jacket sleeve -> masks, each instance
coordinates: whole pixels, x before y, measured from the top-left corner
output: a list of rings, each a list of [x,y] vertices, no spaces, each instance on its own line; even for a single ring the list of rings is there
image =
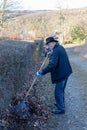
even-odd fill
[[[55,71],[55,69],[58,64],[58,60],[59,58],[57,50],[54,50],[54,51],[51,56],[50,56],[48,65],[42,70],[44,72],[42,73],[43,75],[49,72],[52,72],[54,69]]]

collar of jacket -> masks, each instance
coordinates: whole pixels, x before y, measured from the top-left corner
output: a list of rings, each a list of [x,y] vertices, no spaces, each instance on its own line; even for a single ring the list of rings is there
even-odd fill
[[[53,50],[60,45],[58,44],[60,43],[56,43],[53,49]]]

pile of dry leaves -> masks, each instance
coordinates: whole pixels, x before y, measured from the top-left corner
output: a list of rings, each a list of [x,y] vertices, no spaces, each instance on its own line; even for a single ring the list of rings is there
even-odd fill
[[[45,129],[46,125],[46,122],[48,118],[49,114],[49,113],[45,105],[40,102],[36,97],[32,97],[32,99],[29,95],[27,98],[26,102],[28,109],[28,116],[20,116],[16,114],[12,111],[12,108],[23,100],[24,96],[22,93],[21,95],[17,95],[13,97],[11,103],[6,111],[2,112],[0,122],[0,126],[1,130],[5,128],[5,130],[19,130],[20,127],[20,130],[27,130],[29,127],[31,130],[35,129],[36,130],[40,130]]]
[[[33,95],[32,93],[30,94],[29,95],[26,100],[25,104],[27,105],[27,110],[28,110],[26,115],[29,115],[27,116],[20,116],[13,111],[13,109],[16,105],[21,103],[23,100],[26,94],[26,92],[29,88],[30,84],[31,84],[33,79],[32,78],[36,71],[37,70],[39,70],[41,62],[40,64],[40,62],[35,66],[37,67],[32,68],[31,72],[29,72],[29,77],[28,81],[24,86],[24,91],[20,93],[22,94],[17,94],[13,97],[12,98],[8,108],[4,111],[0,112],[0,130],[29,130],[27,129],[32,130],[44,130],[44,129],[46,130],[46,122],[49,116],[49,112],[45,105],[46,104],[43,104],[35,95],[33,90]]]

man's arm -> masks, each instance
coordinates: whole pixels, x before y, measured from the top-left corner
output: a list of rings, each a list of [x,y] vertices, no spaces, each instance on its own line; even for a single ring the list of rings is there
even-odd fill
[[[59,58],[58,53],[56,49],[52,54],[51,56],[48,64],[47,67],[45,67],[42,71],[42,73],[43,75],[49,72],[51,72],[55,69],[58,64],[58,62]]]

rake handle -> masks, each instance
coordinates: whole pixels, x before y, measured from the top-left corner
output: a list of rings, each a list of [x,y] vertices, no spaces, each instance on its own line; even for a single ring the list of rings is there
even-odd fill
[[[25,97],[26,97],[30,94],[29,93],[34,85],[36,80],[37,80],[37,76],[36,76],[33,81],[30,87],[27,92]],[[48,55],[47,55],[42,64],[39,70],[41,70],[46,62],[48,58]]]

